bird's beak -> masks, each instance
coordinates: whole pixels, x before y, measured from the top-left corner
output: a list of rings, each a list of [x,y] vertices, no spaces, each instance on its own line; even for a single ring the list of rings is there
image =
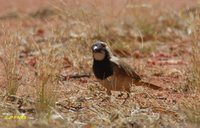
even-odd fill
[[[97,46],[93,46],[92,49],[93,52],[100,52],[102,50]]]

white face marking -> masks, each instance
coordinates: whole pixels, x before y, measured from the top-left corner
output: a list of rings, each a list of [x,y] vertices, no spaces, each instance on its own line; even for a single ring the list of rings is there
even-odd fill
[[[105,52],[103,51],[101,52],[94,52],[93,55],[94,59],[100,61],[104,59],[105,57]]]

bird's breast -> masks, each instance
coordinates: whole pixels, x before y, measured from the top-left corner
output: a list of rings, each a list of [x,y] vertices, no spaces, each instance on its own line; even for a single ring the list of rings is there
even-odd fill
[[[107,60],[102,61],[98,61],[94,60],[93,67],[93,71],[96,78],[99,79],[103,80],[113,75],[113,69],[111,63]]]

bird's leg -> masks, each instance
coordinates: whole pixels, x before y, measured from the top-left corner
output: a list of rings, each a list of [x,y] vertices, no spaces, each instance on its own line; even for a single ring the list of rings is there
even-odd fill
[[[125,104],[126,101],[128,101],[126,100],[130,98],[130,89],[126,89],[126,92],[127,96],[124,100],[122,104]]]
[[[129,100],[130,96],[128,92],[127,91],[127,96],[124,100],[122,104],[122,105],[126,103],[125,102],[127,101],[128,98]]]
[[[131,98],[130,97],[130,92],[127,92],[127,97],[125,99]]]
[[[112,96],[111,91],[112,90],[107,89],[106,94],[107,92],[107,96],[101,100],[103,101],[101,102],[108,101],[111,99],[111,94]]]
[[[110,96],[111,96],[111,90],[107,89],[107,95]]]

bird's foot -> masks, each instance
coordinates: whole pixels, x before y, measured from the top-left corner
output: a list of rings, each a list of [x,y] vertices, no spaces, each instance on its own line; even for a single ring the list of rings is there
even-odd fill
[[[110,101],[111,100],[111,96],[110,95],[103,97],[103,98],[101,102]]]
[[[121,93],[117,95],[119,96],[117,97],[121,97],[125,94]]]

